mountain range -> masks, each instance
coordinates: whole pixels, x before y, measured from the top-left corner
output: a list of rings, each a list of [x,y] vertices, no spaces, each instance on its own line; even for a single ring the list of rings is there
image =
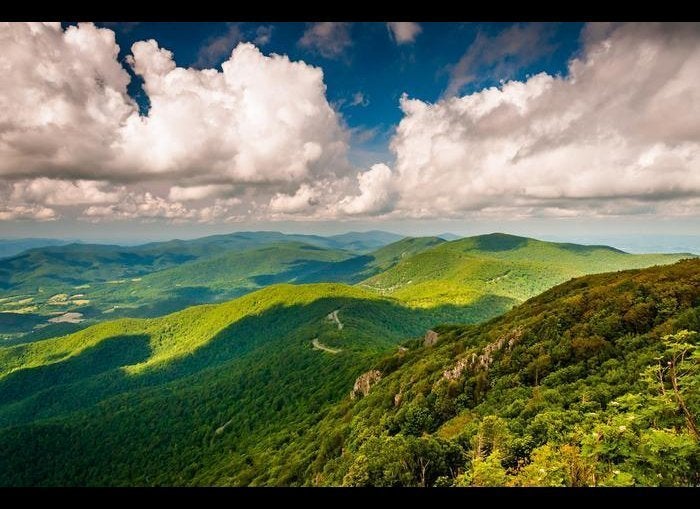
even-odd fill
[[[687,254],[631,255],[610,247],[554,243],[499,233],[446,241],[439,237],[401,238],[380,232],[323,237],[261,232],[242,233],[129,247],[82,244],[34,248],[0,261],[0,306],[0,456],[0,483],[10,485],[532,485],[697,484],[697,386],[695,345],[700,318],[700,262]],[[684,379],[678,392],[668,371],[647,382],[646,373],[684,347]],[[620,441],[613,431],[626,418],[630,430],[625,452],[609,452]],[[659,468],[659,453],[674,454],[676,466]],[[591,432],[604,438],[590,442]]]

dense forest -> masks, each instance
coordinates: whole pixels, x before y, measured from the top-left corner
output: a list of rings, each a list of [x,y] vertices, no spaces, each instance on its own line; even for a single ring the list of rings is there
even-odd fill
[[[688,260],[671,266],[583,277],[560,285],[488,323],[473,326],[437,328],[438,342],[430,347],[417,340],[406,345],[409,349],[385,358],[373,367],[382,377],[359,402],[347,399],[327,412],[323,420],[280,452],[259,451],[266,460],[243,475],[234,475],[228,480],[270,484],[296,483],[313,485],[380,486],[695,486],[700,484],[700,260]],[[287,476],[273,474],[282,468]],[[322,437],[319,444],[311,437]]]

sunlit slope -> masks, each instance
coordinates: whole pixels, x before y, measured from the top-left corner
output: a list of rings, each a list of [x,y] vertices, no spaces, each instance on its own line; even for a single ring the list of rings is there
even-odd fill
[[[401,261],[393,267],[362,282],[361,286],[385,295],[390,295],[411,305],[425,307],[448,303],[467,305],[486,295],[497,296],[517,302],[521,302],[557,284],[581,275],[671,263],[692,255],[682,254],[630,254],[605,246],[588,246],[547,242],[504,234],[490,234],[443,243]]]

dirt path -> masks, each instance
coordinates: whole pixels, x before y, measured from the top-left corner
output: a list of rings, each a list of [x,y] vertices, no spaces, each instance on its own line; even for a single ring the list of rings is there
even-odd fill
[[[327,352],[332,354],[336,354],[342,351],[341,349],[337,349],[331,348],[319,342],[318,338],[314,338],[312,341],[312,344],[315,349],[319,349]]]
[[[327,319],[333,321],[337,324],[338,330],[342,330],[343,328],[343,324],[339,319],[338,314],[339,310],[336,310],[327,315]]]

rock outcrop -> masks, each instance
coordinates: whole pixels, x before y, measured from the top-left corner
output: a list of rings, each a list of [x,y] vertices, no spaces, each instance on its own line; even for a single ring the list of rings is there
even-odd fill
[[[425,335],[424,338],[424,346],[429,347],[427,346],[432,346],[438,341],[439,337],[438,333],[432,330],[428,330]]]
[[[350,395],[352,400],[366,396],[369,392],[372,386],[382,378],[381,372],[377,370],[371,370],[364,373],[357,378]]]

